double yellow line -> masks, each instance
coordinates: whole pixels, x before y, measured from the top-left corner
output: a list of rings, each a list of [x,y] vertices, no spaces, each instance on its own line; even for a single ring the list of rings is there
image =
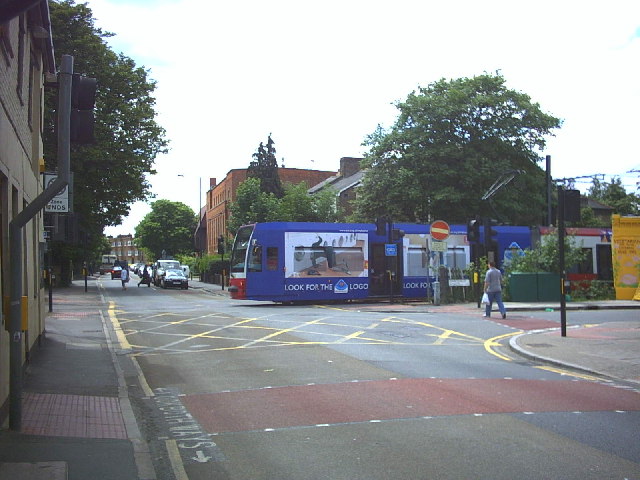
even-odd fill
[[[116,302],[110,301],[108,308],[108,315],[121,349],[126,350],[131,350],[132,348],[121,326],[116,314],[115,303]],[[140,386],[144,392],[145,396],[152,397],[155,395],[146,380],[142,371],[134,356],[131,359],[135,368],[139,375],[137,375]]]
[[[515,331],[517,332],[512,332],[487,339],[484,343],[484,347],[486,351],[490,354],[495,356],[505,361],[512,361],[512,359],[496,352],[492,347],[502,346],[499,342],[500,340],[523,333],[522,331]]]

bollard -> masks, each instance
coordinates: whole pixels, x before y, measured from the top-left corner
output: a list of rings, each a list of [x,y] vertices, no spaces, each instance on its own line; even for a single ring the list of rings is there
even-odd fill
[[[434,300],[434,305],[440,305],[440,281],[435,281],[437,282],[433,282]]]

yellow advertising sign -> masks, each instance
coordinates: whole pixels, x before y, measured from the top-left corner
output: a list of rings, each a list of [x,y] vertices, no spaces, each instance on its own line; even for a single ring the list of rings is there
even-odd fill
[[[640,285],[640,217],[622,217],[614,213],[612,216],[612,252],[613,262],[614,284],[617,300],[629,300],[633,299]]]

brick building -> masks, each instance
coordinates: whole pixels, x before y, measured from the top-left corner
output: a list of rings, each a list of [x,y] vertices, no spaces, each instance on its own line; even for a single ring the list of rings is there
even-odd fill
[[[25,2],[4,2],[0,11],[0,238],[0,295],[7,299],[10,294],[12,262],[22,263],[21,292],[26,301],[29,336],[25,335],[12,345],[8,318],[0,311],[0,420],[2,426],[9,417],[11,392],[10,369],[21,371],[24,366],[25,352],[34,349],[44,331],[47,312],[43,277],[45,250],[43,214],[39,212],[20,227],[22,240],[22,258],[11,258],[9,226],[43,191],[43,111],[45,88],[45,80],[55,81],[56,67],[54,57],[48,2],[44,0]],[[17,356],[9,354],[16,343],[21,346]]]
[[[336,193],[336,205],[342,213],[343,216],[347,216],[353,213],[353,202],[356,198],[357,190],[361,185],[364,173],[360,166],[362,158],[354,157],[342,157],[340,160],[340,169],[337,175],[328,178],[322,182],[311,187],[308,192],[311,196],[326,188],[330,188]]]
[[[217,252],[219,235],[227,236],[227,224],[229,217],[229,203],[236,200],[237,187],[247,179],[247,169],[232,169],[220,183],[216,183],[216,178],[210,178],[210,188],[207,193],[206,204],[206,235],[207,239],[206,254],[213,254]],[[305,181],[309,185],[315,185],[337,174],[336,172],[287,168],[278,168],[278,173],[282,184],[298,184]]]
[[[141,262],[146,262],[143,254],[135,245],[135,239],[130,233],[125,235],[118,235],[115,237],[109,236],[107,238],[111,246],[111,255],[117,255],[118,259],[125,261],[130,264]]]

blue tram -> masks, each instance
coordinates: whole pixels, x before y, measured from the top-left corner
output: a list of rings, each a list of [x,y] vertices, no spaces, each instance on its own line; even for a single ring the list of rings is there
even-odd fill
[[[466,240],[466,225],[453,225],[443,253],[433,251],[428,225],[398,223],[392,226],[404,234],[395,236],[390,232],[378,233],[374,224],[271,222],[243,226],[237,232],[231,256],[230,277],[230,292],[233,299],[265,300],[277,302],[306,301],[341,301],[381,297],[426,298],[438,265],[464,269],[470,259],[470,246]],[[526,227],[498,227],[498,255],[509,254],[515,244],[522,249],[530,247],[530,229]]]

